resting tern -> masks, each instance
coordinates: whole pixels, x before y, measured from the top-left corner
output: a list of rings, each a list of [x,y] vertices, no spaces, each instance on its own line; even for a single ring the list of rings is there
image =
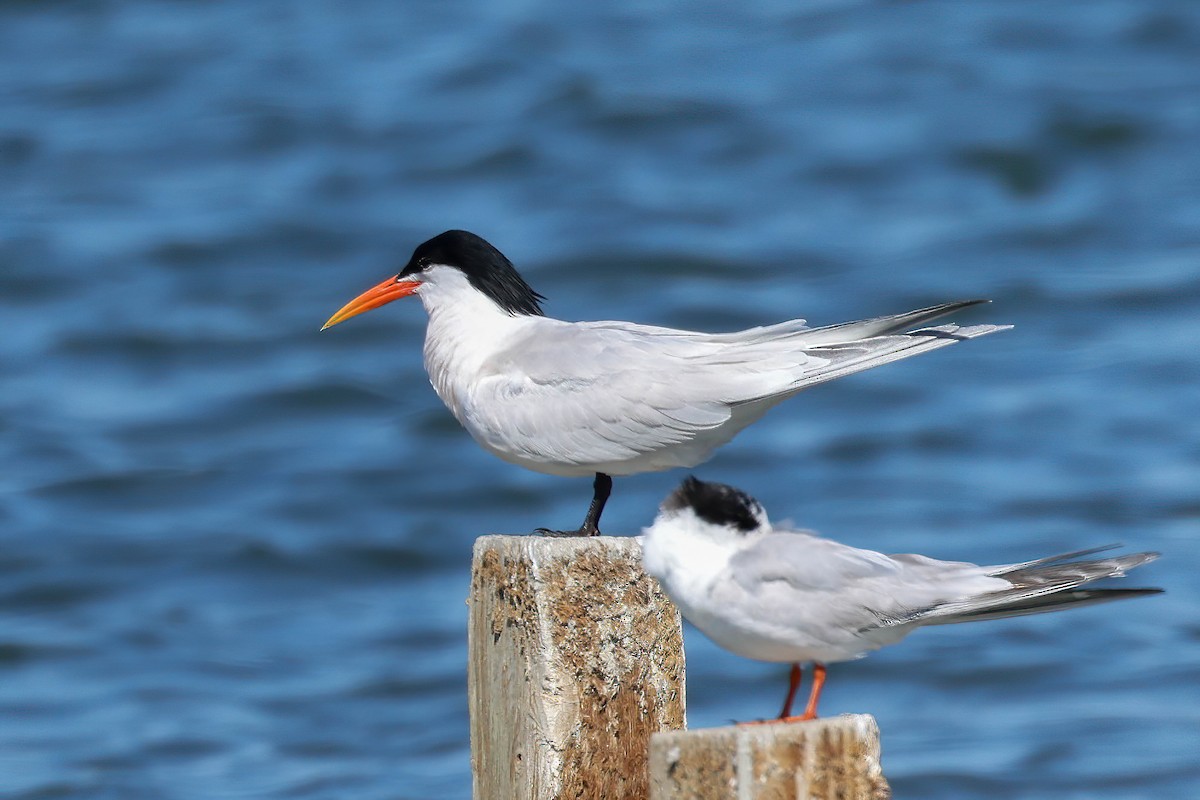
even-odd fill
[[[322,329],[414,293],[420,298],[428,315],[423,362],[435,391],[465,429],[486,450],[504,460],[540,472],[561,476],[594,476],[594,496],[582,526],[571,535],[598,535],[600,518],[614,477],[697,465],[777,403],[809,387],[876,366],[1011,327],[994,325],[915,327],[983,300],[948,303],[901,314],[810,329],[800,319],[729,333],[711,334],[617,321],[566,322],[542,315],[541,297],[522,278],[501,251],[473,233],[451,229],[419,245],[401,272],[356,297],[328,320]]]
[[[655,522],[643,532],[643,560],[646,571],[657,579],[686,619],[722,647],[742,656],[763,661],[792,663],[789,688],[779,719],[786,721],[815,719],[827,663],[856,659],[880,647],[896,643],[918,627],[1033,614],[1162,592],[1155,588],[1115,589],[1079,588],[1098,579],[1114,577],[1158,557],[1158,553],[1144,552],[1090,560],[1080,559],[1112,547],[1095,548],[1016,564],[986,566],[938,560],[920,555],[888,555],[847,546],[803,531],[772,526],[761,504],[738,489],[689,477],[664,501]],[[790,714],[804,661],[814,663],[813,684],[805,712],[796,718]]]

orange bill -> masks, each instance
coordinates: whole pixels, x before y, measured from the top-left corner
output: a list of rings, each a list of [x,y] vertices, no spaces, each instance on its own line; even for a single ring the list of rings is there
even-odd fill
[[[395,276],[364,292],[337,311],[323,326],[321,330],[328,328],[354,316],[379,307],[398,299],[412,294],[421,283],[417,281],[404,281]]]

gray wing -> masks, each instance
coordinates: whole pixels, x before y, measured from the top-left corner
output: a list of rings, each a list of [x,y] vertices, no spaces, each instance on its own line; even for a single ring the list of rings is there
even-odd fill
[[[707,432],[714,432],[693,446],[659,454],[665,460],[658,468],[695,465],[737,431],[714,433],[731,420],[733,406],[746,395],[770,392],[792,380],[797,371],[819,369],[827,360],[788,348],[752,350],[703,334],[622,323],[565,323],[547,319],[491,358],[476,385],[476,396],[468,399],[467,410],[500,451],[524,453],[532,459],[589,464],[621,461],[691,442]]]
[[[618,322],[569,323],[543,318],[488,361],[475,387],[475,396],[464,400],[465,424],[483,444],[511,460],[601,466],[612,474],[622,474],[620,463],[649,453],[654,457],[640,462],[639,470],[697,465],[775,402],[812,385],[1004,328],[1000,326],[959,327],[950,325],[897,335],[873,335],[951,312],[967,304],[949,304],[878,319],[814,329],[797,320],[726,334],[711,334]],[[836,340],[865,335],[869,338],[843,341]]]
[[[769,583],[785,585],[799,592],[818,591],[846,592],[865,579],[896,577],[901,567],[891,558],[879,552],[855,548],[805,532],[777,530],[738,552],[729,562],[729,571],[734,580],[749,592]]]
[[[721,582],[723,596],[717,599],[745,609],[759,627],[781,634],[794,630],[850,651],[868,649],[897,640],[905,634],[895,623],[910,619],[914,610],[1007,586],[1003,580],[987,576],[978,565],[921,558],[897,557],[851,547],[809,534],[776,530],[749,545],[730,560],[727,580]]]
[[[898,574],[898,566],[885,555],[871,551],[860,550],[799,531],[776,531],[757,540],[731,558],[724,578],[714,582],[717,602],[742,610],[759,630],[784,640],[795,638],[833,644],[853,651],[860,647],[858,631],[876,624],[878,617],[874,608],[881,600],[874,586],[894,582]]]
[[[782,614],[809,614],[808,605],[852,628],[870,628],[883,621],[907,616],[911,611],[962,596],[1003,586],[1003,582],[985,575],[982,568],[972,564],[921,558],[917,561],[852,547],[805,533],[777,531],[739,553],[730,561],[730,570],[745,591],[767,594]]]
[[[735,556],[729,566],[743,592],[764,597],[758,612],[780,627],[813,618],[812,606],[818,606],[820,615],[865,635],[911,625],[942,624],[1010,617],[1051,611],[1070,605],[1085,605],[1156,593],[1161,589],[1080,589],[1082,585],[1105,578],[1122,576],[1126,571],[1156,558],[1159,554],[1147,552],[1094,560],[1072,560],[1107,548],[1096,548],[1013,565],[981,566],[965,562],[948,562],[913,554],[889,555],[860,550],[805,534],[775,532]]]

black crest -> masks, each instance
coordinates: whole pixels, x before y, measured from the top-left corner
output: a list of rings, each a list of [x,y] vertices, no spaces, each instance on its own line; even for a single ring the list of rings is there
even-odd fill
[[[540,303],[544,298],[530,287],[521,277],[508,259],[497,249],[481,237],[467,231],[449,230],[419,245],[399,277],[417,275],[431,265],[443,265],[458,268],[475,288],[486,295],[511,315],[543,315]]]
[[[663,504],[664,510],[678,510],[690,507],[697,516],[709,523],[717,525],[729,525],[744,533],[757,529],[760,524],[758,515],[762,513],[762,507],[755,499],[738,489],[724,484],[703,482],[692,476],[688,476]]]

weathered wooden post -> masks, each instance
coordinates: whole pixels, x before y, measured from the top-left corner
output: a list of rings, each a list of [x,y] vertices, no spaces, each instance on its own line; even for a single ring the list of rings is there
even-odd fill
[[[879,729],[870,715],[844,715],[836,717],[797,723],[742,726],[658,733],[652,737],[650,756],[650,800],[855,800],[884,800],[892,795],[880,767]]]
[[[484,536],[475,543],[469,607],[469,698],[474,800],[548,800],[555,797],[582,800],[644,800],[649,794],[648,752],[651,733],[684,727],[684,661],[679,613],[642,568],[639,541],[615,536],[575,539],[528,536]]]
[[[484,536],[475,543],[469,607],[469,698],[474,798],[480,800],[835,800],[882,800],[891,796],[879,765],[879,730],[870,715],[848,715],[803,723],[744,726],[685,731],[683,643],[679,613],[642,568],[639,540],[616,537],[576,539],[527,536]]]

